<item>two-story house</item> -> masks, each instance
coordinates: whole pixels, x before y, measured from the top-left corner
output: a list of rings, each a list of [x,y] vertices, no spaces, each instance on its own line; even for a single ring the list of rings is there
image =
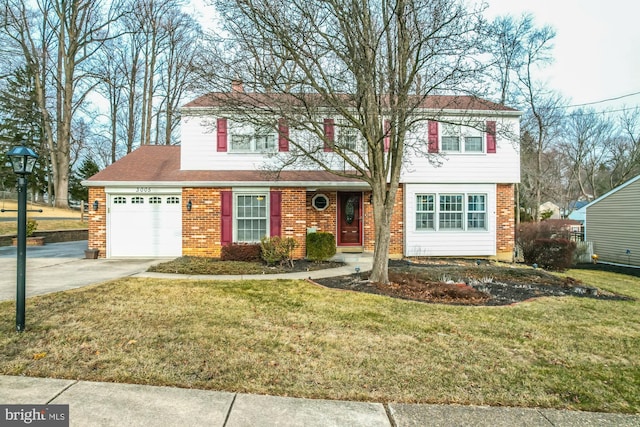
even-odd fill
[[[274,126],[264,127],[249,123],[234,115],[218,97],[210,94],[194,100],[182,107],[181,146],[142,146],[87,180],[90,198],[89,247],[99,249],[101,257],[138,257],[219,256],[222,246],[232,243],[258,242],[262,236],[294,237],[299,244],[294,255],[299,258],[305,257],[305,237],[308,232],[321,231],[334,233],[338,252],[372,252],[375,242],[371,193],[367,183],[351,177],[341,177],[315,167],[292,166],[273,173],[269,166],[292,149],[290,142],[304,138],[320,146],[330,162],[339,167],[343,164],[326,143],[335,139],[357,148],[360,142],[356,133],[339,126],[340,118],[327,109],[316,123],[325,133],[325,138],[313,140],[303,129],[290,127],[274,116]],[[514,184],[519,182],[519,111],[480,99],[463,96],[431,96],[423,100],[415,114],[423,114],[426,119],[413,125],[407,138],[411,145],[426,148],[406,154],[392,220],[390,256],[469,256],[512,260],[514,244]]]

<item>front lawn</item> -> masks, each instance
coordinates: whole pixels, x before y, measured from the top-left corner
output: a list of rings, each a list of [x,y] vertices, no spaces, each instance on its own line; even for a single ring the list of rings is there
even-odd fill
[[[640,301],[609,301],[571,297],[550,297],[503,307],[476,307],[418,303],[371,294],[329,289],[303,281],[197,281],[130,278],[65,292],[27,299],[27,332],[14,333],[15,309],[14,302],[0,302],[0,374],[122,382],[317,398],[396,402],[417,402],[546,407],[633,413],[640,412]],[[567,274],[590,285],[640,299],[640,278],[596,271],[570,270]]]

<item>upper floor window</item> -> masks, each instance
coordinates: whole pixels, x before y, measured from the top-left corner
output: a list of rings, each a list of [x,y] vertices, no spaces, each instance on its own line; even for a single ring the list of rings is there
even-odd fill
[[[274,131],[270,129],[262,129],[258,128],[253,132],[248,131],[245,129],[234,131],[232,129],[229,152],[245,153],[258,152],[272,152],[276,151],[276,135]]]
[[[357,129],[345,126],[338,129],[338,142],[344,150],[355,151],[363,151],[364,148]]]
[[[476,126],[468,126],[453,124],[443,124],[441,141],[442,147],[442,151],[453,153],[484,153],[483,133],[480,129],[480,125]]]

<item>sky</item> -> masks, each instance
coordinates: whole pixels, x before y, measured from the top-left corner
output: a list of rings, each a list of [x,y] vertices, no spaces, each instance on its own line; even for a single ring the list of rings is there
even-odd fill
[[[554,63],[545,69],[543,78],[551,88],[560,92],[570,105],[591,103],[613,98],[623,98],[586,106],[598,111],[622,109],[640,106],[640,1],[636,0],[467,0],[471,3],[484,1],[488,6],[486,13],[488,19],[507,14],[518,17],[527,12],[532,13],[537,26],[550,25],[556,30],[553,53]],[[205,6],[211,0],[192,0],[188,3],[192,10],[199,11],[197,15],[210,16],[213,8]],[[638,93],[633,96],[625,96],[633,93]]]
[[[510,14],[518,17],[526,12],[532,13],[537,27],[548,24],[556,30],[553,54],[556,61],[546,69],[546,80],[550,87],[560,92],[572,105],[588,103],[619,97],[634,93],[638,94],[617,100],[594,104],[587,107],[599,111],[640,106],[640,3],[636,0],[485,0],[489,7],[486,13],[487,17]]]

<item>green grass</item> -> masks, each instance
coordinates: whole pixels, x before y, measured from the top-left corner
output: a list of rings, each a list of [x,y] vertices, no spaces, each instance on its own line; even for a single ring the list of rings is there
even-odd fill
[[[449,403],[560,408],[629,413],[640,413],[640,301],[605,301],[573,297],[547,298],[505,307],[468,307],[417,303],[368,294],[326,289],[304,281],[193,281],[129,278],[71,291],[27,299],[27,332],[14,333],[14,303],[0,303],[0,374],[123,382],[305,397],[375,401]],[[605,289],[640,299],[640,279],[608,273],[573,270],[566,274]]]

